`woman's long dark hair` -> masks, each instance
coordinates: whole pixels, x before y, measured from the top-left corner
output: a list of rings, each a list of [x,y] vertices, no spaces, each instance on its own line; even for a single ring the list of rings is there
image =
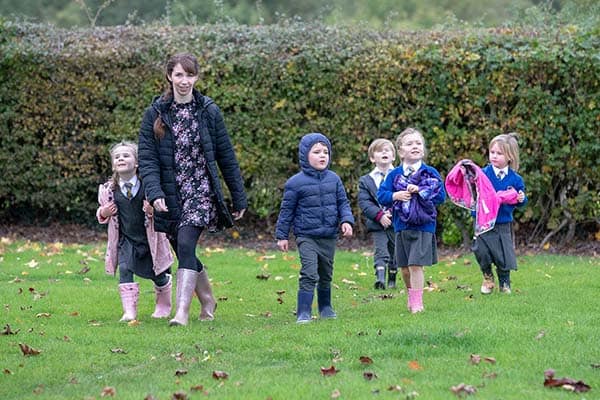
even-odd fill
[[[165,75],[167,82],[166,90],[163,94],[163,98],[168,101],[173,98],[173,84],[169,79],[171,76],[175,67],[180,64],[184,71],[187,73],[195,75],[199,75],[199,64],[197,58],[193,55],[189,53],[178,53],[169,58],[166,64]],[[160,114],[159,114],[154,122],[153,128],[156,139],[163,139],[165,132],[165,127]]]

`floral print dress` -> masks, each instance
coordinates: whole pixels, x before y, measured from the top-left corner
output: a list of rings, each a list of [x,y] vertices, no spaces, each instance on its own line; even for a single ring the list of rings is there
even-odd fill
[[[216,230],[217,212],[202,145],[202,127],[200,122],[196,117],[198,107],[196,101],[182,104],[173,102],[170,112],[174,122],[172,131],[175,139],[175,161],[176,169],[175,174],[177,187],[182,205],[182,214],[179,224],[179,228],[183,226],[206,227],[212,232]]]

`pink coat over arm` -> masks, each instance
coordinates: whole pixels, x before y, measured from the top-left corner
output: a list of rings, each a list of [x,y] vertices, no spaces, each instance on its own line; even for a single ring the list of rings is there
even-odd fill
[[[152,218],[148,218],[146,225],[146,232],[150,250],[153,261],[153,269],[156,275],[168,269],[173,263],[174,259],[170,247],[169,241],[164,233],[155,231]],[[98,208],[96,213],[97,219],[100,224],[108,224],[108,239],[105,258],[105,272],[111,275],[115,274],[118,262],[119,223],[117,215],[107,218],[103,218],[100,214],[100,208]],[[107,182],[99,186],[98,197],[98,201],[101,207],[114,199],[114,195],[112,187],[112,182]]]
[[[516,204],[518,193],[513,189],[496,192],[492,184],[480,167],[470,160],[465,159],[458,162],[451,170],[447,176],[445,182],[446,190],[452,202],[459,206],[463,207],[475,212],[475,237],[494,228],[497,214],[501,204]]]

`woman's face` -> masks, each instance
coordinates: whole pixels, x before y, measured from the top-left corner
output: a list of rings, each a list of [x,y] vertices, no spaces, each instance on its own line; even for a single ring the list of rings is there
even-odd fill
[[[168,77],[172,84],[174,96],[177,101],[184,100],[190,100],[192,95],[192,91],[194,86],[198,79],[198,75],[194,75],[185,71],[181,65],[182,64],[176,64],[170,76]]]

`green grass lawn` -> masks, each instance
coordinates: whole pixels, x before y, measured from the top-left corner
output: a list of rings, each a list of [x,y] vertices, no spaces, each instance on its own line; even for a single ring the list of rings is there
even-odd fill
[[[451,388],[463,383],[477,391],[468,397],[483,399],[600,399],[600,260],[589,257],[545,255],[527,255],[519,257],[520,270],[512,274],[513,294],[480,295],[481,276],[472,255],[443,259],[425,272],[433,290],[424,293],[425,312],[414,316],[406,311],[406,294],[399,290],[374,291],[371,258],[365,251],[337,251],[334,275],[333,303],[339,318],[297,326],[294,314],[300,262],[295,251],[285,255],[274,250],[263,253],[242,249],[201,249],[199,256],[206,263],[218,303],[215,322],[198,322],[199,304],[195,299],[188,327],[168,327],[167,321],[149,318],[155,304],[151,281],[139,279],[141,287],[137,324],[118,323],[122,310],[117,288],[119,279],[104,274],[103,258],[104,244],[72,245],[14,242],[4,239],[0,245],[0,370],[0,399],[203,399],[457,399]],[[557,378],[567,377],[585,382],[593,388],[588,393],[576,393],[560,388],[544,388],[544,370],[555,369]],[[19,343],[41,353],[24,356]],[[326,377],[321,370],[334,366],[337,373]],[[227,374],[226,380],[213,377],[218,370]],[[471,361],[472,355],[481,357],[479,364]],[[372,363],[360,362],[366,356]]]

